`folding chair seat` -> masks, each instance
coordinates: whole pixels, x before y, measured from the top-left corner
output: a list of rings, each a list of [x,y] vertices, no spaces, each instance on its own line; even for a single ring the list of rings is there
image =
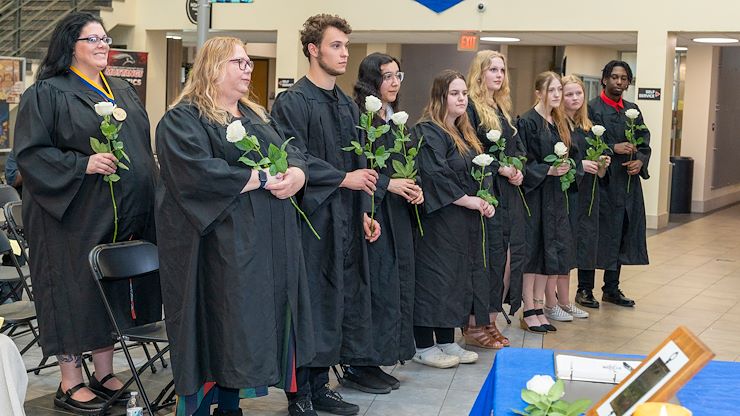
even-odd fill
[[[165,324],[163,320],[130,328],[121,328],[112,309],[103,287],[106,282],[127,279],[141,279],[152,278],[159,268],[159,263],[157,247],[149,242],[139,241],[128,241],[116,243],[99,245],[93,248],[89,255],[89,261],[101,299],[114,329],[113,338],[120,344],[132,373],[132,377],[124,383],[124,387],[119,392],[123,391],[135,381],[147,411],[151,414],[159,409],[174,405],[174,381],[170,381],[162,390],[154,401],[150,401],[142,383],[140,376],[145,369],[169,351],[169,346]],[[167,345],[149,358],[146,363],[137,369],[130,353],[127,341],[145,343],[164,343]],[[114,403],[118,396],[118,394],[110,398],[109,403]]]
[[[15,266],[0,266],[0,268],[14,270],[16,274],[15,279],[24,290],[29,300],[23,300],[0,305],[0,316],[5,317],[4,322],[0,332],[8,331],[8,336],[19,336],[29,332],[33,333],[33,339],[19,352],[23,354],[38,341],[38,333],[33,323],[36,318],[36,310],[33,300],[33,296],[26,283],[25,278],[16,258],[13,254],[12,248],[10,242],[4,232],[0,232],[0,255],[8,254]],[[20,326],[27,326],[29,330],[21,332],[15,332]]]

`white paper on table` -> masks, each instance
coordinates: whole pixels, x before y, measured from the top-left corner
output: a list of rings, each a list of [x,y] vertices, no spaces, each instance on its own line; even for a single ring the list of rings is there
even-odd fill
[[[554,357],[556,374],[557,378],[565,380],[594,382],[603,383],[618,384],[636,368],[641,364],[641,361],[610,358],[603,358],[590,356],[574,355],[556,353]]]

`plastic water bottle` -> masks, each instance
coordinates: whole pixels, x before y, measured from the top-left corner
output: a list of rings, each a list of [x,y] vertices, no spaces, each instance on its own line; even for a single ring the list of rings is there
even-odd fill
[[[133,391],[135,392],[131,392],[131,397],[127,403],[126,412],[126,416],[143,416],[143,408],[139,405],[138,400],[138,392]]]

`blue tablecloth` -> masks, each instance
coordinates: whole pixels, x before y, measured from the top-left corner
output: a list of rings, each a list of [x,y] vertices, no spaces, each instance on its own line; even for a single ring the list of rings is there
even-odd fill
[[[504,416],[515,415],[510,409],[523,409],[526,405],[519,395],[529,379],[536,374],[554,375],[553,350],[507,348],[497,352],[492,370],[486,379],[470,413],[471,416]],[[740,363],[732,362],[712,361],[681,389],[677,395],[681,405],[691,410],[694,416],[719,416],[740,414]]]

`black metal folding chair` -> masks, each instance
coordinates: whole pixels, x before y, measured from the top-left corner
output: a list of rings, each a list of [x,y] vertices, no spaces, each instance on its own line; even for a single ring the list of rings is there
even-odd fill
[[[4,317],[4,323],[2,328],[0,328],[0,332],[8,331],[8,335],[16,337],[31,332],[34,338],[24,347],[19,351],[22,355],[35,344],[38,340],[39,335],[33,323],[36,318],[36,311],[33,296],[26,283],[25,277],[17,260],[14,254],[9,240],[4,232],[0,232],[0,255],[7,254],[14,266],[0,266],[3,269],[9,269],[14,268],[16,273],[15,280],[25,292],[29,300],[21,300],[6,304],[0,305],[0,316]],[[22,326],[28,326],[27,330],[19,332],[15,331]]]
[[[21,300],[22,288],[14,270],[4,269],[0,269],[0,286],[4,287],[4,293],[0,294],[0,304],[4,303],[9,299],[16,301]],[[7,202],[20,201],[20,197],[16,189],[11,186],[4,184],[0,184],[0,207],[4,207]],[[12,235],[5,220],[0,223],[0,228],[8,234]],[[24,275],[28,276],[27,265],[24,270]],[[25,262],[20,263],[25,265]]]
[[[164,320],[148,324],[125,329],[120,328],[103,288],[104,282],[126,279],[140,279],[151,278],[159,268],[158,252],[156,245],[142,241],[128,241],[124,242],[99,245],[93,248],[89,255],[89,262],[103,303],[115,331],[112,335],[120,344],[132,373],[132,378],[125,382],[121,392],[135,381],[149,414],[162,408],[174,405],[174,381],[170,381],[162,390],[154,401],[150,402],[140,377],[144,370],[170,350]],[[128,341],[142,343],[165,343],[166,347],[162,348],[138,369],[133,361],[129,350]],[[114,403],[119,393],[110,398],[109,403]]]

